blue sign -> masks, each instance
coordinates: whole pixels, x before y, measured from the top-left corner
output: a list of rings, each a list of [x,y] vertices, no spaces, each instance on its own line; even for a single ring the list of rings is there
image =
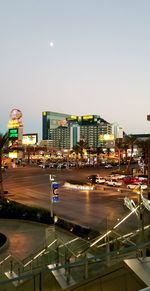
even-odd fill
[[[52,184],[51,184],[53,189],[58,189],[60,186],[61,185],[57,182],[52,182]]]
[[[60,199],[59,196],[53,196],[52,198],[53,202],[57,202],[61,200]]]

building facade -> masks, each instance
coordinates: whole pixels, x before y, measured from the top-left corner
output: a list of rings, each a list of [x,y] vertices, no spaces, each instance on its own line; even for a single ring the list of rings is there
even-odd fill
[[[98,115],[94,115],[78,116],[53,112],[46,112],[48,111],[42,113],[43,127],[43,133],[42,131],[43,140],[49,140],[52,147],[57,148],[64,149],[64,148],[68,149],[72,149],[80,140],[84,140],[89,148],[95,148],[99,147],[108,148],[114,147],[114,136],[112,133],[112,125]]]

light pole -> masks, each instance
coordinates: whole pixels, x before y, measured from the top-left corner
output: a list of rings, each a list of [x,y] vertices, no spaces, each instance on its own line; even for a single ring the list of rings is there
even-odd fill
[[[54,180],[54,175],[49,174],[51,175],[49,175],[50,185],[50,214],[53,219],[53,194],[52,183]]]
[[[148,198],[150,201],[150,140],[148,140]],[[150,121],[150,115],[147,115],[147,120]]]
[[[55,178],[55,175],[51,175],[50,173],[49,177],[50,183],[50,214],[52,219],[54,215],[53,214],[53,203],[55,202],[59,202],[60,199],[59,198],[58,188],[60,187],[60,183],[56,182],[54,178]]]

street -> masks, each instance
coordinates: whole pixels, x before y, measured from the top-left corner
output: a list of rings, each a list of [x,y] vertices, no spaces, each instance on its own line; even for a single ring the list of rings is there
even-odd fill
[[[124,197],[127,196],[127,192],[120,191],[120,189],[112,187],[108,187],[105,191],[102,186],[98,186],[96,190],[84,190],[68,189],[63,186],[64,182],[68,179],[80,179],[87,180],[88,175],[98,173],[103,176],[111,172],[108,170],[91,168],[83,169],[65,169],[61,170],[51,169],[42,169],[38,167],[30,167],[19,167],[15,169],[8,169],[4,176],[4,186],[5,190],[8,190],[7,198],[31,206],[36,206],[45,208],[50,210],[50,184],[49,175],[55,175],[55,181],[58,181],[61,185],[59,192],[60,201],[53,204],[53,210],[56,215],[64,219],[86,227],[95,228],[101,231],[116,224],[121,218],[130,212],[124,204]],[[128,197],[134,199],[137,204],[137,194],[130,191],[128,193]],[[131,224],[136,228],[137,220],[135,214]],[[124,229],[126,229],[125,225]]]

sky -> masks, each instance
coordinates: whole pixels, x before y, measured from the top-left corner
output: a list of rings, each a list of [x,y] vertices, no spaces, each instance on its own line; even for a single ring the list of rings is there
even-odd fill
[[[117,122],[127,134],[140,133],[150,133],[150,124],[147,120],[147,116],[150,112],[150,0],[144,0],[37,0],[0,0],[0,128],[0,132],[6,132],[10,111],[15,108],[21,109],[23,115],[24,133],[31,133],[36,132],[42,137],[42,111],[51,111],[76,115],[99,115],[110,123]]]

